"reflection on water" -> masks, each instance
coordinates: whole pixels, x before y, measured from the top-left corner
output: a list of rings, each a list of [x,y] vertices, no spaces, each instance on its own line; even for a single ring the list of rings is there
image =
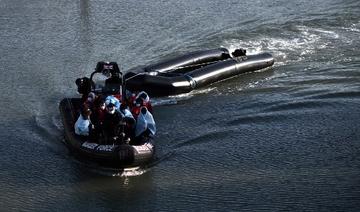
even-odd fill
[[[90,4],[89,0],[80,0],[80,22],[79,31],[80,39],[79,39],[81,44],[82,54],[83,54],[85,59],[90,58],[92,53],[94,49],[92,38],[92,26],[93,28],[91,21]]]

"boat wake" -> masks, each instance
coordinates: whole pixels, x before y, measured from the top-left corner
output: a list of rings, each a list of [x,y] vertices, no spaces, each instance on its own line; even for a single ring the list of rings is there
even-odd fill
[[[280,66],[298,62],[311,58],[311,55],[318,54],[324,50],[329,50],[328,49],[336,51],[336,47],[340,41],[344,45],[350,45],[354,42],[353,37],[353,33],[360,31],[358,23],[348,25],[349,26],[339,27],[332,27],[324,28],[312,27],[304,25],[285,26],[282,28],[274,28],[269,30],[273,31],[266,34],[260,32],[257,36],[246,39],[233,39],[225,40],[222,45],[223,46],[230,49],[243,48],[247,49],[247,54],[257,54],[260,52],[268,51],[273,54],[276,62],[275,62],[274,66]],[[268,36],[269,33],[273,36]]]
[[[180,102],[188,100],[194,97],[195,96],[202,94],[207,94],[211,92],[217,88],[214,87],[210,87],[212,88],[204,88],[196,90],[194,90],[188,93],[171,96],[165,97],[160,97],[156,98],[156,97],[152,99],[152,105],[155,106],[174,105],[178,104]]]
[[[101,167],[98,167],[91,170],[97,173],[105,176],[114,177],[122,177],[120,178],[134,177],[142,175],[149,171],[151,169],[147,169],[142,167],[135,167],[120,169],[113,169]]]
[[[50,120],[49,117],[44,115],[38,115],[33,117],[34,125],[35,125],[38,136],[42,140],[59,140],[62,136],[62,127],[60,121],[60,117],[53,116]]]
[[[167,153],[160,156],[155,156],[155,158],[149,163],[142,166],[139,166],[123,168],[105,167],[100,165],[97,163],[89,161],[78,160],[74,158],[73,162],[79,164],[83,169],[84,167],[90,172],[104,176],[113,177],[125,178],[132,177],[140,176],[151,171],[153,167],[157,166],[160,163],[167,160],[175,154],[176,150],[174,148],[173,150]]]

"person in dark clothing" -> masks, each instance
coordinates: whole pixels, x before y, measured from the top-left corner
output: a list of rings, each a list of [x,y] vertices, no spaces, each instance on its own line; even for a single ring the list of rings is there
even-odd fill
[[[123,121],[123,119],[121,113],[115,109],[115,105],[113,103],[109,103],[106,107],[107,113],[105,114],[104,123],[104,130],[107,142],[109,144],[119,143],[119,142],[123,141],[124,137],[125,137],[121,132],[121,130],[119,132],[119,128],[121,129],[121,125]]]
[[[97,126],[98,125],[103,125],[104,119],[105,121],[105,116],[107,112],[106,109],[105,101],[101,95],[99,95],[94,101],[94,105],[93,112],[91,118],[93,124]]]
[[[122,80],[119,73],[111,73],[111,77],[105,80],[105,84],[108,85],[114,84],[119,85],[123,84],[122,83]]]
[[[105,80],[105,85],[106,91],[110,94],[116,94],[120,93],[121,95],[122,78],[121,78],[119,73],[113,72],[111,72],[111,77]]]
[[[82,94],[82,102],[85,102],[87,100],[88,96],[88,95],[91,91],[93,84],[89,78],[85,77],[81,78],[77,78],[75,82],[78,88],[78,93]]]
[[[124,130],[123,130],[125,134],[125,142],[129,143],[134,137],[134,133],[136,121],[126,104],[122,103],[120,106],[120,110],[118,111],[122,114],[124,125]]]
[[[90,139],[94,142],[101,144],[106,143],[102,140],[106,139],[104,137],[104,126],[105,116],[107,112],[104,100],[100,94],[94,101],[94,106],[93,111],[90,117],[90,119],[94,127],[90,136]]]

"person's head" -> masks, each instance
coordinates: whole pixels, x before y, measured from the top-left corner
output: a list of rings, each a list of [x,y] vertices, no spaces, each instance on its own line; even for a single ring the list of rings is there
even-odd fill
[[[121,103],[120,107],[120,111],[125,111],[125,110],[127,107],[125,103]]]
[[[81,110],[81,114],[84,119],[89,119],[90,115],[91,115],[91,111],[89,107],[86,105],[84,105]]]
[[[124,102],[128,105],[131,105],[133,103],[132,94],[129,90],[125,89],[125,92],[121,95],[125,95],[123,96],[124,98],[123,97]]]
[[[143,99],[141,98],[137,98],[135,101],[135,106],[138,107],[142,106],[143,104]]]
[[[146,100],[148,96],[145,92],[141,92],[139,95],[139,97],[145,100],[145,98]]]
[[[90,102],[94,102],[94,101],[96,97],[96,95],[92,92],[91,91],[88,95],[87,101]]]
[[[104,101],[102,101],[104,100],[100,101],[99,105],[99,109],[104,110],[106,109],[106,106]]]
[[[145,115],[147,112],[147,108],[146,107],[142,107],[141,109],[141,113]]]
[[[78,88],[79,89],[77,89],[79,93],[83,95],[87,95],[90,91],[91,93],[91,80],[89,78],[85,77],[81,78],[77,78],[75,82]]]
[[[109,103],[106,107],[107,112],[110,114],[114,114],[116,109],[114,104],[113,103]]]
[[[97,109],[105,110],[106,108],[105,102],[103,96],[101,95],[99,95],[95,98],[94,103],[94,107]]]
[[[141,91],[140,94],[139,92],[136,98],[141,98],[142,99],[144,104],[145,104],[150,101],[150,99],[148,95],[145,91]]]

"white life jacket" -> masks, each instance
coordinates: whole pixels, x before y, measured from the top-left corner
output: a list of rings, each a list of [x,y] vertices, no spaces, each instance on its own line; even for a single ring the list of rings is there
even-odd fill
[[[141,111],[144,108],[146,109],[146,113],[145,114],[141,112],[140,113],[137,118],[136,126],[135,131],[135,136],[139,136],[142,133],[148,129],[149,129],[152,135],[155,135],[156,131],[156,127],[154,119],[152,115],[146,108],[146,107],[142,107]]]
[[[90,120],[88,119],[84,119],[82,115],[80,114],[74,126],[75,132],[78,135],[88,136],[89,134],[89,130]]]

